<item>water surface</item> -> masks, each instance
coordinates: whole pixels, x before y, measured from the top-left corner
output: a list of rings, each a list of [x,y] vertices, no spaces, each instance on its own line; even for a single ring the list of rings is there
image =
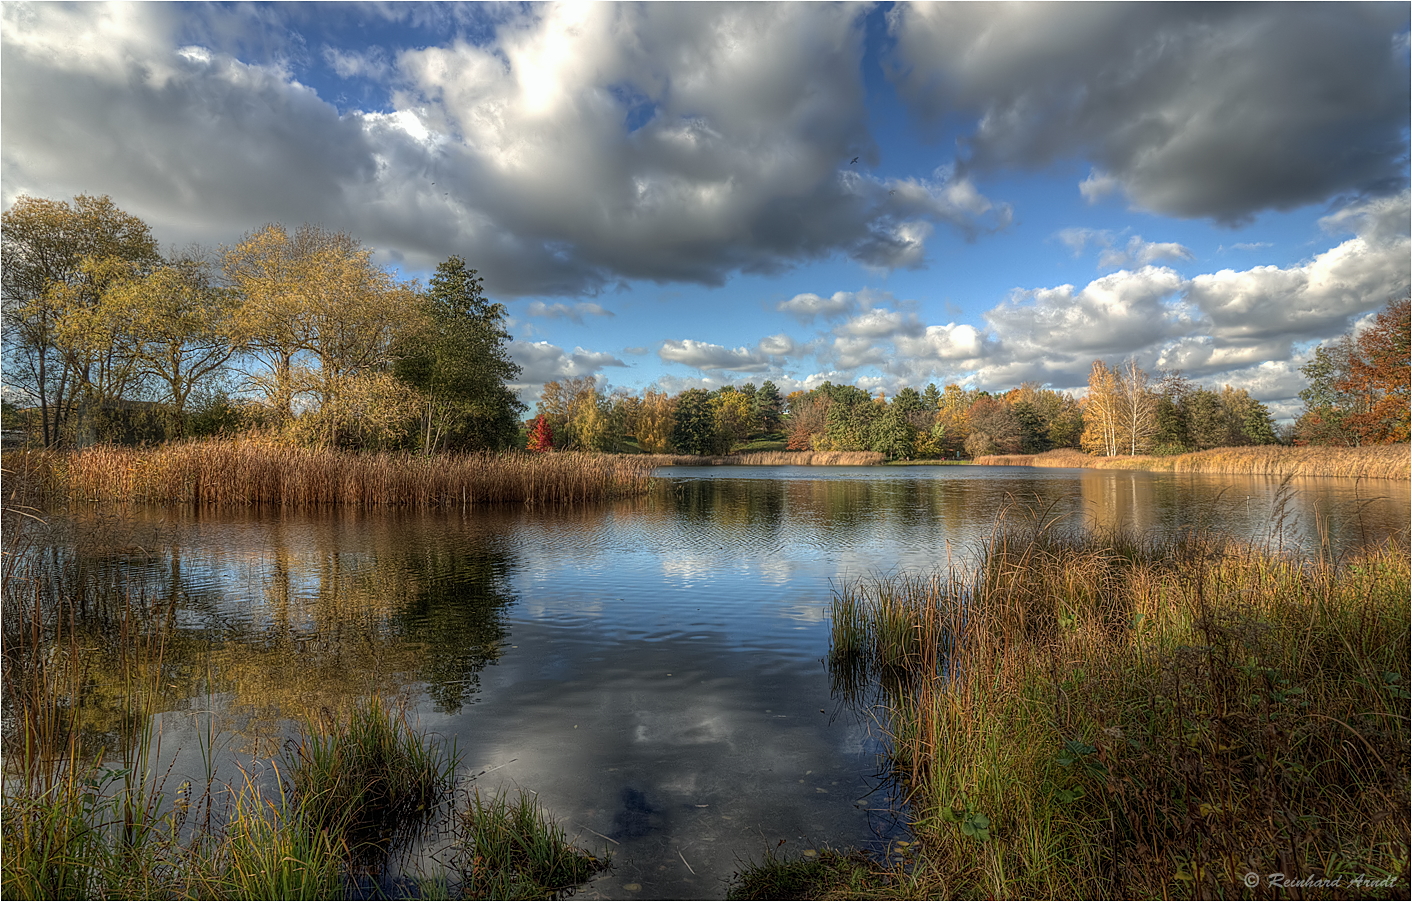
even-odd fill
[[[894,827],[877,775],[881,748],[874,721],[830,698],[826,610],[834,585],[869,573],[930,570],[971,559],[1001,515],[1164,531],[1206,527],[1292,549],[1347,549],[1407,528],[1410,495],[1407,482],[1293,481],[1115,471],[966,467],[858,468],[727,468],[665,468],[652,495],[619,503],[569,508],[495,507],[462,512],[137,510],[86,514],[78,529],[121,536],[122,553],[93,556],[86,576],[172,600],[179,634],[170,646],[162,739],[179,772],[200,773],[201,731],[211,727],[220,758],[250,766],[288,735],[291,723],[372,692],[407,700],[418,725],[458,744],[465,776],[484,788],[525,787],[588,847],[613,852],[616,867],[580,892],[588,898],[717,898],[743,862],[786,840],[785,851],[876,842]]]

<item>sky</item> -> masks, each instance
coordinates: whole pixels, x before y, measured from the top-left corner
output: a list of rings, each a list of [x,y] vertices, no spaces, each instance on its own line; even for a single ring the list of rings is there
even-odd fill
[[[165,248],[229,246],[268,222],[317,224],[357,236],[384,266],[422,282],[450,254],[464,258],[508,311],[521,397],[532,404],[543,381],[593,375],[606,388],[678,390],[772,380],[785,393],[831,381],[888,393],[933,382],[1002,391],[1029,380],[1081,393],[1094,359],[1179,371],[1203,385],[1245,388],[1283,420],[1298,413],[1302,366],[1317,345],[1357,327],[1409,288],[1409,4],[996,4],[162,4],[4,2],[0,24],[0,202],[102,193],[149,224]]]

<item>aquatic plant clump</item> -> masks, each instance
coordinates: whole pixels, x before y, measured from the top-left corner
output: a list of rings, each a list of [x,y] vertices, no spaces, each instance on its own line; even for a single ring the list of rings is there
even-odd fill
[[[562,829],[551,821],[535,798],[523,790],[512,798],[505,794],[483,795],[476,789],[456,816],[456,841],[455,866],[463,899],[552,899],[611,865],[606,857],[599,857],[573,846]]]
[[[345,719],[329,724],[321,731],[309,730],[285,752],[285,764],[291,800],[313,830],[338,837],[354,859],[385,857],[393,844],[426,823],[453,785],[456,753],[410,728],[403,719],[396,718],[384,703],[375,698],[355,708]]]
[[[912,825],[931,877],[919,891],[959,897],[1278,897],[1264,875],[1278,873],[1320,879],[1315,897],[1393,897],[1408,891],[1409,777],[1409,556],[1406,541],[1344,559],[1303,560],[1201,534],[1174,539],[1038,528],[997,534],[972,572],[933,579],[887,578],[848,585],[835,597],[833,667],[838,691],[857,697],[865,674],[883,696],[896,771],[909,787]]]

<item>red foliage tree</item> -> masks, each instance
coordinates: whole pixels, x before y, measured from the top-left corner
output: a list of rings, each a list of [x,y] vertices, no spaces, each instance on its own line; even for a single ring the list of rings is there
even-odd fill
[[[1357,336],[1355,353],[1350,357],[1347,374],[1335,386],[1358,399],[1358,409],[1345,423],[1357,432],[1363,443],[1392,443],[1409,441],[1409,403],[1412,399],[1412,368],[1409,364],[1409,331],[1412,327],[1412,302],[1405,298],[1390,303],[1376,318],[1372,326]]]
[[[551,451],[553,447],[552,440],[552,429],[544,415],[540,414],[532,421],[527,445],[527,449],[532,452],[542,452]]]

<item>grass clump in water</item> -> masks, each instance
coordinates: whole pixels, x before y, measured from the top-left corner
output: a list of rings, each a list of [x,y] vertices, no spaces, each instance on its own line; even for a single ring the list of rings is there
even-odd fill
[[[327,725],[323,732],[308,731],[286,755],[291,799],[310,828],[340,838],[354,859],[385,857],[391,846],[425,824],[452,786],[457,755],[429,738],[412,730],[402,718],[395,717],[385,704],[376,698],[354,709],[346,719]]]
[[[897,898],[911,882],[907,874],[899,870],[886,871],[875,861],[860,851],[844,852],[826,849],[817,853],[795,858],[780,855],[769,849],[761,862],[751,862],[732,878],[726,898],[735,900],[789,900],[882,899]]]
[[[532,794],[521,790],[513,799],[504,794],[484,796],[477,790],[472,794],[464,808],[457,813],[456,869],[463,899],[553,899],[610,866],[607,857],[597,857],[570,844],[563,830],[548,817]]]
[[[998,534],[973,572],[928,580],[900,577],[847,586],[834,601],[835,675],[843,691],[857,691],[860,666],[884,687],[896,770],[910,789],[910,823],[921,848],[918,895],[1009,898],[1282,897],[1268,875],[1318,882],[1302,890],[1312,897],[1405,897],[1408,884],[1409,826],[1409,564],[1406,542],[1342,560],[1304,560],[1203,535],[1171,539],[1033,528]]]

